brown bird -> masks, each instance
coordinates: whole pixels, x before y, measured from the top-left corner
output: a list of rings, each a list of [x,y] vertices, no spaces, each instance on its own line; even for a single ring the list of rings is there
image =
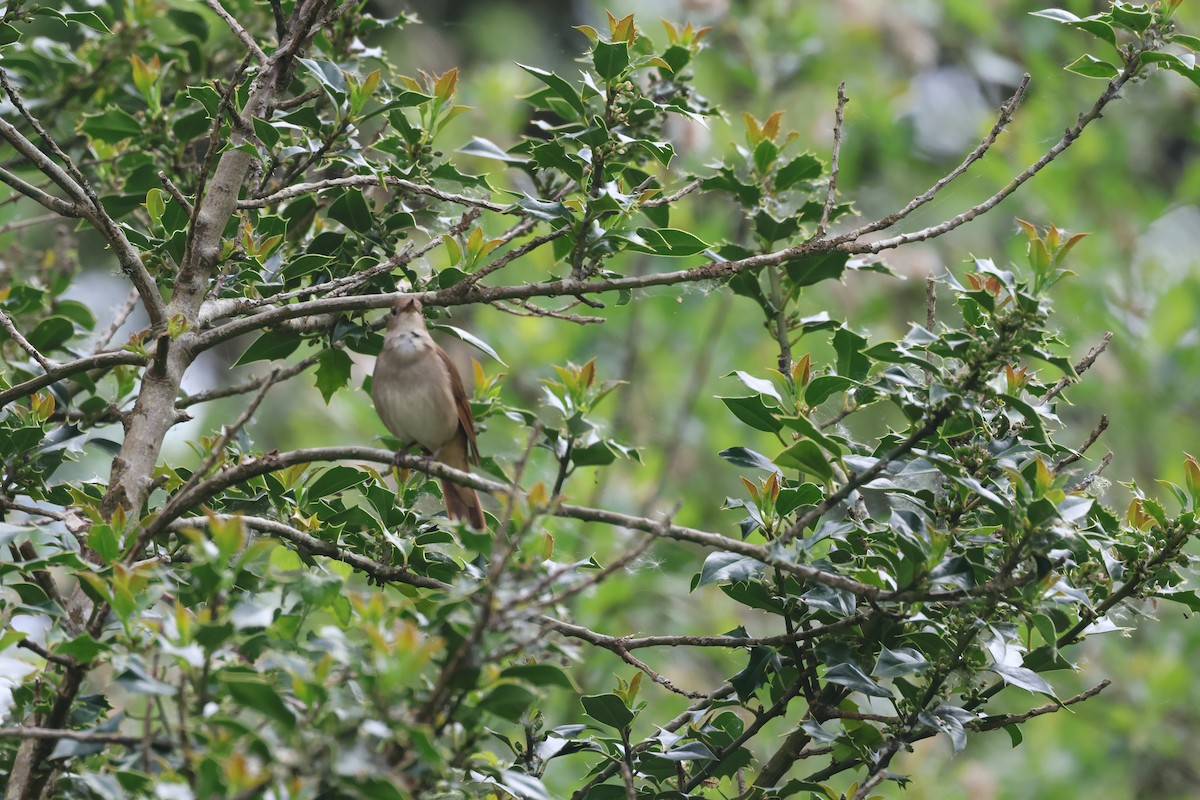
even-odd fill
[[[461,377],[446,352],[433,341],[426,327],[420,302],[414,298],[402,298],[390,309],[383,345],[374,370],[372,393],[375,409],[389,431],[404,442],[414,442],[447,466],[469,472],[471,463],[480,464],[472,414]],[[485,529],[483,512],[477,493],[471,488],[441,480],[447,515],[452,519],[462,519],[475,529]]]

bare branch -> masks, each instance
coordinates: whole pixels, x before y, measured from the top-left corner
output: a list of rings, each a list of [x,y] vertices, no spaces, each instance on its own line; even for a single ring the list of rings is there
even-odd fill
[[[321,357],[321,353],[317,353],[302,360],[286,368],[280,369],[277,374],[271,373],[250,379],[241,383],[209,390],[186,396],[182,398],[176,403],[176,407],[181,409],[202,403],[261,390],[266,381],[281,382],[297,375],[317,363]]]
[[[845,107],[849,100],[845,90],[845,81],[839,84],[837,95],[837,100],[831,157],[830,175],[825,199],[820,220],[815,233],[816,238],[824,237],[836,199],[840,154],[843,136]]]
[[[639,204],[640,208],[653,208],[667,205],[676,201],[689,194],[701,186],[702,180],[698,178],[685,185],[680,189],[672,194],[653,198]]]
[[[1076,485],[1071,489],[1074,491],[1084,491],[1089,488],[1096,479],[1111,463],[1114,454],[1110,451],[1103,457],[1097,467],[1091,471]]]
[[[58,365],[43,375],[28,380],[0,392],[0,408],[19,398],[27,396],[57,381],[78,373],[100,368],[108,368],[119,365],[144,365],[150,361],[148,357],[124,351],[116,351],[96,354]]]
[[[1011,121],[1014,113],[1024,98],[1030,81],[1030,75],[1025,73],[1016,91],[1001,107],[999,117],[989,132],[980,143],[955,169],[939,180],[926,192],[914,198],[900,210],[878,220],[855,229],[853,238],[859,238],[865,235],[890,227],[933,199],[944,187],[964,173],[991,148],[999,136]]]
[[[61,220],[62,215],[57,213],[44,215],[16,220],[0,225],[0,234],[3,234],[56,221]]]
[[[263,517],[236,515],[214,515],[179,519],[171,523],[168,529],[177,531],[186,528],[203,528],[208,526],[212,520],[223,520],[238,519],[251,528],[289,541],[307,553],[327,557],[345,563],[382,583],[403,583],[427,589],[450,589],[450,585],[432,578],[415,574],[404,568],[381,563],[349,551],[278,521]]]
[[[93,353],[98,353],[108,345],[121,327],[128,319],[138,304],[139,294],[136,288],[131,290],[124,304],[119,308],[110,324],[99,336],[92,347]]]
[[[266,64],[268,58],[253,38],[229,12],[224,9],[219,0],[206,0],[207,6],[222,19],[234,34],[247,48],[260,64]]]
[[[0,180],[21,194],[33,200],[49,210],[60,216],[71,218],[82,218],[85,213],[83,208],[76,204],[62,199],[49,194],[42,189],[27,182],[5,169],[0,168]]]
[[[376,186],[399,188],[409,192],[464,206],[501,213],[524,215],[526,212],[521,209],[463,195],[446,192],[435,187],[392,176],[352,175],[312,182],[292,185],[265,196],[238,201],[237,208],[244,209],[267,207],[285,200],[322,191],[330,188]]]
[[[39,352],[21,333],[7,314],[0,310],[0,324],[20,347],[24,350],[45,370],[50,373],[56,366]]]
[[[182,192],[170,179],[165,172],[159,171],[158,176],[165,189],[187,214],[189,219],[194,215],[194,207],[192,204]]]
[[[1098,695],[1112,683],[1109,679],[1104,679],[1097,685],[1060,702],[1055,702],[1036,707],[1020,714],[1005,714],[988,716],[969,725],[979,731],[989,731],[1010,725],[1023,723],[1033,718],[1047,714],[1054,713],[1064,708],[1087,700]]]
[[[923,241],[941,236],[989,211],[1014,192],[1056,158],[1074,142],[1091,122],[1099,118],[1105,107],[1119,96],[1120,89],[1137,73],[1138,60],[1135,56],[1124,68],[1118,76],[1110,81],[1106,89],[1087,112],[1081,115],[1075,125],[1067,129],[1059,140],[1036,161],[1016,176],[1003,188],[987,199],[952,218],[920,230],[873,242],[866,243],[854,242],[866,232],[860,228],[835,238],[839,242],[852,242],[840,250],[851,254],[877,253],[917,241]]]
[[[1115,334],[1111,330],[1104,334],[1099,342],[1091,348],[1085,356],[1073,366],[1077,377],[1063,377],[1049,390],[1043,398],[1043,402],[1047,402],[1053,399],[1070,384],[1076,381],[1080,375],[1092,366],[1098,358],[1106,349]]]
[[[1109,426],[1109,420],[1108,416],[1102,414],[1098,423],[1080,447],[1057,462],[1054,467],[1055,471],[1059,471],[1065,467],[1081,459],[1083,455],[1098,439]]]
[[[144,745],[146,741],[145,737],[140,735],[125,735],[113,732],[81,731],[35,727],[9,727],[0,729],[0,738],[38,739],[47,740],[65,740],[138,746]],[[174,743],[167,739],[151,739],[153,747],[161,749],[169,749],[174,747]]]
[[[689,691],[678,688],[668,679],[631,654],[621,638],[597,634],[580,626],[572,625],[546,617],[544,620],[547,626],[565,635],[585,641],[614,653],[627,663],[644,673],[655,682],[675,693],[694,699],[706,697],[703,693]]]

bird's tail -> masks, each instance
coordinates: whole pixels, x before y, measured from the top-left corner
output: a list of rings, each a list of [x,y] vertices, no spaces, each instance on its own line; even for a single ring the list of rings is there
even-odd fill
[[[484,530],[486,526],[482,507],[477,493],[474,489],[442,480],[441,484],[447,513],[451,519],[461,519],[466,521],[469,526],[477,530]]]
[[[466,521],[469,526],[477,530],[486,530],[486,525],[482,508],[477,492],[469,487],[442,480],[441,485],[447,514],[452,519],[460,519]],[[451,467],[467,472],[471,471],[468,455],[465,435],[456,440],[450,442],[439,451],[436,458]]]

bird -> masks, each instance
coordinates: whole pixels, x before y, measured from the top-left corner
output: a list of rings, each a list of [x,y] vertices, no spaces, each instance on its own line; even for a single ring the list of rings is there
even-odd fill
[[[389,310],[386,331],[372,380],[372,399],[378,416],[391,433],[406,443],[416,443],[434,459],[453,468],[469,472],[472,464],[479,465],[479,454],[472,413],[462,379],[447,353],[433,341],[426,327],[420,301],[412,297],[402,297]],[[448,518],[465,521],[473,529],[484,530],[486,526],[479,498],[474,489],[441,479],[441,484]]]

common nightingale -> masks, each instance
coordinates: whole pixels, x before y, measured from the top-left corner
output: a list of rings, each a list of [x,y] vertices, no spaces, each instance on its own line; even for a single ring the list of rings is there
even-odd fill
[[[473,417],[461,377],[447,353],[433,341],[426,327],[420,302],[414,298],[402,298],[390,309],[383,345],[374,370],[372,396],[377,413],[389,431],[404,442],[415,442],[440,462],[463,471],[470,471],[470,463],[479,464]],[[441,480],[447,514],[450,518],[465,520],[472,528],[485,529],[483,512],[477,493],[471,488]]]

